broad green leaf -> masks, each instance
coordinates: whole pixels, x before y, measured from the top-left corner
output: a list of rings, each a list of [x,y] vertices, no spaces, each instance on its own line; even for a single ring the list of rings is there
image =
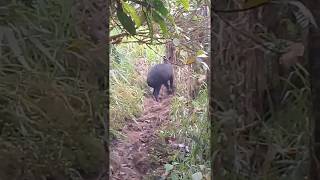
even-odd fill
[[[163,2],[160,0],[154,0],[154,3],[155,9],[165,17],[167,17],[167,16],[169,12],[166,7],[165,7]]]
[[[202,178],[203,177],[201,172],[196,172],[198,173],[194,173],[192,176],[192,179],[195,180],[201,180]]]
[[[153,11],[152,14],[153,20],[157,23],[161,22],[159,21],[164,21],[164,19],[155,11]]]
[[[134,7],[127,3],[128,2],[123,2],[122,4],[124,11],[128,13],[129,15],[130,13],[130,15],[134,21],[137,27],[140,27],[142,23],[141,24],[141,20]]]
[[[158,23],[159,24],[161,29],[163,33],[163,34],[167,34],[168,32],[167,26],[164,20],[157,12],[153,11],[153,17],[154,21]]]
[[[151,18],[149,15],[150,12],[146,11],[148,12],[143,11],[145,18],[146,19],[149,31],[150,32],[151,42],[153,41],[153,27],[152,23]]]
[[[167,35],[168,33],[167,25],[166,25],[164,21],[160,21],[162,22],[159,22],[159,25],[163,33],[163,34]]]
[[[206,52],[202,50],[198,50],[200,51],[197,51],[196,55],[199,56],[203,54],[206,54]]]
[[[182,5],[186,11],[189,11],[190,6],[189,1],[190,0],[179,0],[179,1]]]
[[[174,166],[170,164],[165,164],[165,171],[168,172],[172,170]]]
[[[248,8],[253,7],[266,3],[270,1],[271,0],[247,0],[244,4],[244,8]]]
[[[122,7],[118,7],[117,10],[117,15],[118,19],[122,25],[131,35],[135,35],[136,34],[136,30],[135,25],[131,18],[123,11]]]

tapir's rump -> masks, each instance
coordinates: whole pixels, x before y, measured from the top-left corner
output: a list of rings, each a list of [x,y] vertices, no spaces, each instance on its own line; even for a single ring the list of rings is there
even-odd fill
[[[172,65],[168,64],[158,64],[154,66],[153,66],[149,72],[148,74],[147,81],[147,82],[150,87],[154,87],[164,83],[168,81],[173,74],[173,70]]]
[[[173,82],[173,68],[171,64],[158,64],[154,66],[153,66],[149,72],[147,78],[147,83],[150,87],[154,88],[154,92],[153,93],[157,101],[158,101],[158,97],[160,89],[162,85],[165,85],[169,92],[171,90],[172,92]],[[170,82],[170,86],[169,84],[168,82]]]

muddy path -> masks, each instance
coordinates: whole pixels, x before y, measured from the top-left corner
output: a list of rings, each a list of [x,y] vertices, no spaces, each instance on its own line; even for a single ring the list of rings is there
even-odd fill
[[[142,115],[135,120],[127,120],[126,124],[120,132],[126,137],[117,140],[113,142],[110,148],[111,152],[110,156],[111,158],[110,164],[111,166],[111,175],[110,179],[115,180],[124,180],[131,179],[135,180],[150,179],[158,179],[164,172],[163,166],[168,155],[162,146],[166,146],[164,142],[159,140],[156,134],[157,130],[166,126],[169,121],[170,106],[172,95],[167,95],[164,91],[165,87],[162,87],[160,95],[160,102],[156,102],[150,97],[145,98],[143,106],[144,111]],[[151,174],[155,174],[158,176],[147,176]]]

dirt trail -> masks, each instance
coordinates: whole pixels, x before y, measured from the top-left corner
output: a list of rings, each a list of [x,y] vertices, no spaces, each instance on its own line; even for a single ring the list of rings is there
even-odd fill
[[[145,99],[143,107],[144,107],[144,112],[140,118],[136,119],[136,121],[132,120],[128,121],[122,130],[122,132],[126,137],[118,140],[112,144],[110,148],[111,152],[111,163],[110,161],[111,169],[111,180],[125,180],[129,179],[136,180],[141,180],[146,178],[146,174],[150,173],[155,170],[159,176],[163,173],[163,162],[158,162],[161,156],[166,157],[165,152],[158,154],[156,160],[153,160],[152,153],[159,143],[159,140],[155,133],[161,127],[165,126],[169,120],[170,104],[172,96],[170,96],[163,92],[164,87],[163,87],[160,94],[161,102],[156,102],[150,97]]]

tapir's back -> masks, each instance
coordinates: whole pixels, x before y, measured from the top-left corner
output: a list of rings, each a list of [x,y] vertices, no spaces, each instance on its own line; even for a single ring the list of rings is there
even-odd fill
[[[149,86],[153,87],[158,86],[168,81],[173,75],[173,68],[171,64],[158,64],[154,66],[153,66],[149,72],[147,78],[147,82]]]

